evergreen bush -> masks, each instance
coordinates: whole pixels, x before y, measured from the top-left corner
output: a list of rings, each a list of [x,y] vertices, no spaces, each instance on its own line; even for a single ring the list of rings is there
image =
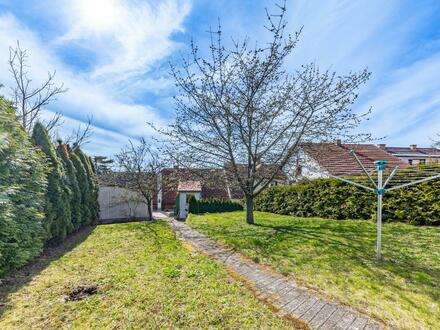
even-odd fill
[[[76,150],[70,152],[70,158],[75,168],[77,174],[77,178],[78,184],[81,194],[81,226],[90,224],[92,218],[91,213],[92,205],[92,196],[90,190],[90,184],[87,172]]]
[[[32,136],[35,146],[44,152],[49,163],[50,169],[48,176],[48,186],[46,196],[45,218],[44,225],[47,235],[48,240],[60,241],[64,239],[68,233],[72,232],[74,228],[71,220],[70,191],[66,174],[63,164],[56,151],[55,147],[52,143],[45,127],[41,123],[37,123],[34,127]]]
[[[70,153],[68,149],[68,145],[62,144],[60,140],[57,151],[63,163],[66,170],[67,178],[67,183],[70,189],[71,193],[70,198],[71,212],[73,228],[75,231],[78,230],[83,222],[82,219],[82,198],[77,176],[77,171],[70,157]]]
[[[304,184],[292,186],[281,186],[269,188],[258,195],[255,201],[255,210],[287,215],[307,217],[319,217],[333,219],[376,219],[376,196],[372,193],[334,179],[316,179]],[[421,184],[388,192],[383,197],[383,221],[396,221],[419,225],[440,225],[440,179]]]
[[[88,206],[90,214],[90,224],[96,224],[99,219],[99,206],[98,199],[99,187],[97,178],[93,168],[91,159],[86,155],[82,151],[80,148],[76,148],[75,151],[85,170],[86,174],[86,180],[88,187],[89,193]]]
[[[45,197],[47,185],[47,165],[42,153],[33,147],[28,134],[21,128],[12,106],[0,97],[0,278],[11,270],[24,265],[27,261],[36,256],[42,251],[45,235],[43,228]]]
[[[217,198],[210,198],[197,200],[192,194],[188,200],[189,206],[189,213],[197,214],[210,213],[230,212],[234,211],[243,210],[243,205],[237,202],[229,200]]]

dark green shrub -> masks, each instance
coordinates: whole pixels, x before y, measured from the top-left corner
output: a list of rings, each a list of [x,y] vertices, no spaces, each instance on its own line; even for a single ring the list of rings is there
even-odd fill
[[[33,139],[35,146],[44,152],[49,163],[50,169],[48,176],[48,186],[46,196],[46,201],[44,226],[47,234],[47,239],[59,241],[63,240],[67,234],[72,232],[74,228],[71,221],[70,190],[68,186],[68,181],[63,164],[57,153],[55,148],[50,139],[46,129],[41,123],[37,123],[34,127],[33,132]]]
[[[90,190],[90,184],[88,178],[87,172],[76,151],[70,151],[70,158],[75,168],[77,174],[77,178],[78,184],[81,194],[81,226],[84,225],[90,224],[92,218],[91,214],[91,210],[92,196]]]
[[[88,156],[84,154],[80,148],[76,148],[74,152],[78,157],[84,168],[85,172],[85,179],[84,184],[88,185],[88,195],[90,197],[86,200],[89,211],[90,217],[90,224],[96,224],[99,219],[99,207],[98,198],[99,188],[98,181],[96,175],[92,166],[92,162]]]
[[[255,206],[256,210],[288,215],[308,217],[319,217],[333,219],[374,219],[376,215],[376,195],[351,185],[343,183],[335,179],[316,179],[302,185],[269,188],[261,193],[255,200]],[[440,179],[429,182],[388,192],[383,197],[383,221],[397,221],[420,225],[440,225]]]
[[[198,214],[209,213],[230,212],[234,211],[243,210],[243,205],[239,203],[224,199],[214,198],[203,199],[197,200],[194,196],[190,196],[188,203],[189,203],[189,213]]]
[[[47,184],[46,176],[48,171],[43,153],[34,148],[27,133],[20,126],[13,108],[0,96],[0,278],[11,270],[21,266],[41,252],[43,247],[45,234],[42,223],[44,216],[45,195]]]
[[[71,191],[70,200],[72,220],[72,223],[75,231],[78,230],[83,222],[82,219],[82,200],[81,191],[79,187],[77,176],[77,171],[70,157],[68,146],[60,143],[57,149],[59,155],[63,162],[67,175],[67,183]]]

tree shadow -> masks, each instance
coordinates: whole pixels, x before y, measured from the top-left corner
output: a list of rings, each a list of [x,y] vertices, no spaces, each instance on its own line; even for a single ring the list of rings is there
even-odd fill
[[[81,229],[77,232],[67,237],[62,243],[55,245],[52,243],[45,248],[41,255],[37,257],[21,268],[15,271],[0,282],[0,318],[9,309],[13,307],[8,304],[10,294],[15,293],[32,281],[33,278],[39,274],[53,262],[72,250],[86,240],[96,227],[97,226],[88,226]]]
[[[440,279],[440,270],[435,268],[410,254],[409,248],[405,245],[405,241],[396,240],[394,236],[400,236],[404,231],[393,227],[393,235],[383,233],[384,247],[384,258],[382,262],[376,262],[375,257],[375,245],[376,235],[375,231],[369,232],[366,228],[358,229],[346,226],[343,230],[332,234],[333,227],[324,225],[311,228],[305,228],[300,226],[290,225],[276,225],[256,224],[256,226],[273,230],[275,234],[271,237],[267,237],[270,245],[276,245],[277,241],[296,240],[317,240],[324,250],[333,250],[328,253],[335,254],[335,251],[345,257],[340,260],[354,260],[368,270],[372,274],[382,271],[386,271],[409,282],[413,282],[418,283],[424,286],[426,280],[420,280],[414,275],[422,273],[429,276],[433,282],[423,292],[437,300],[439,294],[434,292],[433,287],[436,286],[435,279]],[[390,280],[385,276],[382,280],[389,285],[401,290],[400,285],[395,285],[394,281]],[[342,237],[346,242],[340,241]],[[280,253],[281,257],[286,253]]]
[[[218,237],[222,236],[225,240],[238,239],[236,243],[239,249],[253,250],[258,256],[277,263],[283,260],[293,265],[300,260],[307,263],[307,248],[312,250],[315,257],[325,259],[321,266],[334,268],[335,276],[346,275],[342,273],[344,269],[349,271],[351,267],[361,266],[380,285],[391,286],[398,290],[404,290],[405,283],[413,283],[417,285],[420,292],[435,299],[439,299],[439,294],[434,288],[440,277],[440,270],[422,258],[415,258],[412,254],[412,248],[420,250],[420,246],[407,246],[408,240],[397,240],[396,238],[406,234],[415,239],[419,235],[399,228],[393,228],[393,233],[383,233],[383,252],[384,260],[378,264],[375,259],[375,245],[376,235],[375,228],[361,223],[357,226],[345,225],[342,221],[337,229],[333,223],[315,223],[311,228],[309,222],[303,224],[299,223],[291,224],[255,222],[255,229],[248,227],[243,231],[241,226],[235,231],[222,232]],[[306,248],[305,250],[295,250],[295,245]],[[398,277],[403,281],[395,281],[392,277]],[[393,274],[390,279],[388,274]]]

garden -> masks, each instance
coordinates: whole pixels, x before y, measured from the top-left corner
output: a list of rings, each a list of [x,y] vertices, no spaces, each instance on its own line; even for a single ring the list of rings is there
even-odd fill
[[[47,329],[73,328],[86,329],[94,328],[167,329],[205,329],[209,328],[248,329],[288,329],[292,326],[286,321],[278,317],[239,282],[232,279],[223,267],[178,241],[165,221],[106,225],[80,231],[68,244],[60,247],[50,255],[46,255],[31,267],[23,269],[13,280],[12,284],[0,287],[1,307],[0,329],[42,328]]]
[[[187,224],[223,244],[232,248],[259,263],[266,265],[287,276],[291,276],[296,280],[328,297],[349,305],[400,329],[436,329],[440,321],[439,301],[440,297],[439,281],[440,277],[440,228],[427,226],[419,227],[402,223],[388,223],[383,226],[383,261],[379,264],[375,259],[376,223],[366,220],[333,220],[309,217],[307,218],[263,212],[255,212],[255,225],[249,226],[244,222],[245,214],[241,211],[227,213],[215,213],[200,215],[190,215]]]

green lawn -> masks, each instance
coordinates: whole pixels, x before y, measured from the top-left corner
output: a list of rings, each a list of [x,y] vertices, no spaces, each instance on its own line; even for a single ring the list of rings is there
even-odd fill
[[[57,259],[42,261],[43,267],[36,266],[37,274],[25,274],[21,272],[13,286],[0,288],[2,295],[0,329],[57,329],[61,328],[84,329],[102,328],[111,329],[205,329],[209,328],[232,329],[278,329],[291,328],[285,321],[275,316],[269,308],[258,300],[241,284],[231,279],[222,266],[182,245],[174,236],[166,222],[152,223],[136,223],[99,226],[82,242]],[[91,295],[71,294],[79,287],[89,288]],[[73,300],[66,297],[80,299]]]
[[[335,221],[316,218],[300,218],[256,212],[256,224],[252,226],[245,224],[243,211],[228,213],[190,216],[189,225],[216,239],[221,243],[232,247],[260,263],[268,264],[282,273],[291,275],[299,281],[345,303],[349,304],[402,329],[439,329],[440,321],[440,228],[420,227],[394,223],[383,225],[383,253],[384,261],[379,265],[375,260],[376,223],[367,221]]]

